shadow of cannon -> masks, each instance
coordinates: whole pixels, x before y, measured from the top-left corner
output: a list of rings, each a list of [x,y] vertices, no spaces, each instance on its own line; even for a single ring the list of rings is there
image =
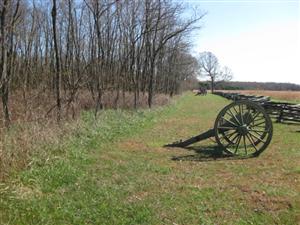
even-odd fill
[[[234,155],[228,154],[223,151],[223,149],[218,146],[194,146],[192,147],[185,147],[184,149],[195,152],[195,154],[192,154],[180,156],[174,156],[170,159],[176,161],[188,161],[207,162],[211,161],[232,160],[242,160],[256,157],[254,156],[244,156]]]

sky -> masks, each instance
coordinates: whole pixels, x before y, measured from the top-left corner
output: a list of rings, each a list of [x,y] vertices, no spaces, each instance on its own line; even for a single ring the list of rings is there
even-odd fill
[[[192,40],[193,44],[192,53],[196,56],[201,52],[206,51],[210,51],[216,55],[221,65],[226,66],[232,69],[234,76],[233,81],[279,82],[300,83],[300,0],[220,0],[183,0],[188,4],[190,8],[195,7],[202,12],[207,12],[207,14],[200,23],[203,28],[192,35]]]

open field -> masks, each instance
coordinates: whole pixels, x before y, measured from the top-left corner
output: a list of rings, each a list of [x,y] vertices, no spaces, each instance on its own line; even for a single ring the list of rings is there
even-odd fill
[[[92,113],[83,113],[81,121],[81,125],[67,137],[54,143],[44,143],[39,150],[48,154],[36,154],[29,168],[23,172],[14,174],[4,183],[0,184],[0,224],[113,224],[291,224],[300,224],[300,176],[299,125],[274,124],[274,135],[272,143],[259,158],[245,159],[225,158],[211,139],[194,145],[190,150],[182,149],[167,149],[162,147],[164,144],[199,133],[212,127],[217,114],[229,101],[219,96],[209,95],[201,97],[186,93],[169,106],[155,109],[132,112],[107,110],[101,114],[98,122],[93,119]]]
[[[229,92],[245,94],[256,95],[270,96],[272,99],[277,100],[292,101],[290,102],[300,103],[300,91],[277,91],[259,90],[230,90],[228,91],[222,90],[220,91]]]

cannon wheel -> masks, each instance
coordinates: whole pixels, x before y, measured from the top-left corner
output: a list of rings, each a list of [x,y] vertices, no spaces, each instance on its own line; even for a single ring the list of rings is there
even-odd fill
[[[223,109],[219,113],[215,122],[214,129],[216,141],[223,149],[226,152],[233,155],[246,156],[257,156],[265,150],[272,140],[273,130],[272,122],[269,116],[261,106],[255,103],[248,101],[243,100],[241,101],[237,101],[230,104]]]

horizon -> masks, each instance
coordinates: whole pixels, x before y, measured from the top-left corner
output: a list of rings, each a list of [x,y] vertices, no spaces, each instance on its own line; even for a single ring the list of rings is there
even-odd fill
[[[288,84],[300,86],[300,84],[289,82],[281,82],[269,81],[263,82],[265,81],[259,82],[261,81],[250,81],[244,80],[246,81],[234,80],[229,80],[227,81],[222,81],[225,82],[233,82],[248,83],[260,83],[265,84],[269,83],[282,84]],[[199,81],[210,82],[212,82],[208,79],[204,80],[200,80],[198,79]]]
[[[232,69],[234,75],[232,81],[251,82],[262,82],[291,83],[300,85],[300,70],[298,65],[300,57],[300,1],[228,1],[218,1],[187,0],[182,1],[188,5],[188,12],[192,7],[196,7],[203,12],[207,12],[207,15],[198,23],[202,27],[199,31],[195,32],[191,38],[193,45],[192,50],[192,54],[197,57],[200,52],[209,51],[216,55],[219,61],[222,66],[227,66]]]

